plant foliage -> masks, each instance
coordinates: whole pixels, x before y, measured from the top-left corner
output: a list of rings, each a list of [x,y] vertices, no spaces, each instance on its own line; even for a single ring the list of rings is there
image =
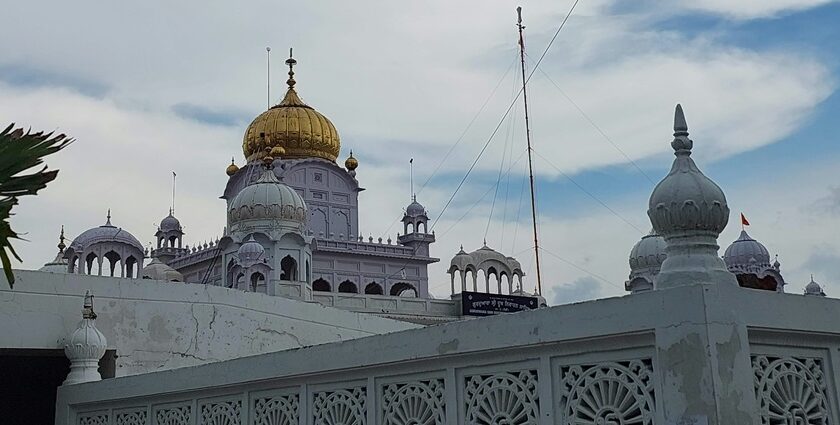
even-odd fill
[[[11,239],[21,239],[19,235],[12,229],[9,220],[12,214],[12,209],[18,202],[18,197],[28,195],[35,195],[57,176],[58,170],[47,171],[46,165],[37,172],[26,174],[21,173],[43,163],[43,158],[60,150],[74,140],[63,134],[55,135],[51,132],[46,134],[42,132],[32,133],[30,129],[25,132],[22,128],[14,129],[13,123],[0,133],[0,260],[10,287],[14,285],[14,277],[11,266],[10,255],[14,256],[18,261],[22,261],[11,245]]]

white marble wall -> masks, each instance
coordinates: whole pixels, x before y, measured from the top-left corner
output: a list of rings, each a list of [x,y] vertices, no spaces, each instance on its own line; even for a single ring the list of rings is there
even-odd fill
[[[212,362],[408,329],[417,325],[326,307],[319,304],[234,290],[216,286],[26,271],[16,271],[17,280],[14,289],[10,289],[4,279],[0,279],[0,348],[54,349],[63,347],[63,339],[73,331],[81,318],[81,311],[85,290],[90,290],[95,296],[96,325],[106,336],[109,348],[117,350],[117,376],[127,375]]]

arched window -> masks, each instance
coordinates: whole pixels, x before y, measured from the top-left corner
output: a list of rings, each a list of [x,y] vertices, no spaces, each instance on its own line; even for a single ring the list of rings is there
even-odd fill
[[[244,282],[244,273],[238,273],[236,277],[236,288],[241,289],[247,289],[242,286]]]
[[[178,236],[173,236],[169,237],[169,246],[173,248],[175,248],[176,247],[177,237]]]
[[[358,293],[358,289],[356,285],[352,281],[348,280],[344,280],[346,281],[341,282],[338,288],[338,292],[345,293]]]
[[[322,278],[319,278],[313,282],[312,287],[313,291],[328,292],[332,291],[331,290],[331,284]]]
[[[290,255],[286,255],[281,261],[281,268],[282,272],[280,278],[281,280],[290,281],[298,281],[297,272],[297,264],[295,260]]]
[[[416,290],[413,285],[405,282],[399,282],[392,286],[390,291],[390,295],[394,296],[409,297],[417,297],[418,295]]]
[[[115,276],[115,270],[120,264],[121,256],[114,251],[109,251],[103,256],[108,260],[110,271],[110,276]],[[121,276],[121,270],[117,269],[118,273],[117,276]]]
[[[129,256],[125,261],[125,277],[132,278],[135,276],[134,270],[137,265],[137,260],[133,256]],[[136,274],[139,275],[139,266]]]
[[[94,261],[98,259],[95,253],[89,253],[86,258],[85,260],[86,266],[86,273],[90,275],[91,273],[92,275],[93,265]]]
[[[250,282],[250,289],[254,292],[258,292],[258,288],[261,288],[265,283],[265,278],[263,274],[258,272],[256,272],[251,275]]]
[[[310,265],[308,258],[305,263],[305,281],[308,282],[309,282],[311,278]]]
[[[77,267],[80,271],[82,268],[78,266],[79,258],[79,257],[74,255],[70,261],[69,264],[69,273],[77,273]]]
[[[367,286],[366,284],[365,291],[364,289],[365,294],[380,295],[384,294],[382,286],[375,282],[370,282]]]

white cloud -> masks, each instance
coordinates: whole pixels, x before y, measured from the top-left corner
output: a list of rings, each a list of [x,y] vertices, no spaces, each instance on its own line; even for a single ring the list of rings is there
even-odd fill
[[[159,4],[97,5],[58,3],[45,15],[31,2],[13,2],[5,11],[11,16],[39,16],[40,31],[30,32],[27,20],[8,20],[0,29],[1,64],[19,64],[93,82],[107,88],[99,99],[47,85],[41,88],[0,86],[0,117],[39,129],[57,129],[79,140],[47,163],[62,170],[57,181],[35,198],[24,198],[13,224],[33,242],[17,244],[29,267],[35,268],[52,257],[59,224],[66,223],[70,236],[104,221],[105,208],[113,208],[114,221],[147,242],[169,206],[170,170],[179,172],[178,216],[187,227],[190,244],[219,235],[224,222],[223,170],[232,154],[239,163],[242,128],[207,125],[176,116],[171,107],[181,104],[205,106],[209,111],[249,111],[255,116],[264,106],[264,45],[273,45],[273,99],[283,94],[285,46],[293,45],[299,62],[297,78],[301,96],[332,119],[343,136],[344,153],[351,147],[360,159],[359,180],[368,190],[361,194],[361,231],[378,237],[408,203],[407,158],[415,156],[417,182],[423,182],[472,117],[516,55],[514,3],[474,1],[453,3],[440,0],[415,4],[370,2],[286,5],[272,2],[233,6],[222,2],[181,2],[162,8]],[[714,36],[687,37],[676,32],[651,30],[652,11],[618,16],[608,14],[611,2],[583,2],[545,60],[542,68],[629,156],[667,162],[674,102],[683,102],[701,163],[774,143],[794,131],[835,87],[835,79],[819,59],[783,49],[755,52],[723,44]],[[581,268],[604,277],[599,295],[620,294],[627,272],[626,255],[641,233],[594,205],[591,212],[540,219],[545,248],[570,263],[544,255],[545,290],[588,276]],[[569,173],[627,161],[604,141],[541,73],[536,73],[530,88],[536,149]],[[469,181],[456,202],[437,226],[439,240],[432,252],[443,259],[430,270],[436,295],[448,293],[446,263],[462,242],[468,250],[480,247],[487,223],[487,199],[446,235],[442,235],[487,190]],[[493,128],[517,87],[511,73],[442,171],[462,174]],[[529,52],[535,60],[570,4],[537,0],[525,5]],[[783,265],[799,283],[807,257],[825,236],[811,227],[802,233],[782,231],[767,246],[784,246]],[[532,261],[525,209],[513,244],[513,223],[493,222],[487,240],[505,253],[518,255],[525,266]],[[646,231],[645,203],[648,193],[641,192],[616,201],[613,208]],[[436,217],[452,192],[451,184],[428,187],[420,198]],[[479,165],[479,171],[496,173],[504,143],[505,126]],[[737,198],[763,205],[774,194],[750,188]],[[772,220],[804,220],[805,213],[781,207]],[[763,13],[750,1],[752,17],[791,9],[788,3],[776,2]],[[522,147],[522,120],[518,118],[511,140]],[[718,3],[702,2],[702,8],[727,13]],[[557,176],[555,171],[540,164],[540,178]],[[800,201],[826,196],[806,191]],[[771,220],[760,213],[753,221]],[[532,268],[526,282],[535,282]]]
[[[722,15],[730,18],[742,20],[750,19],[775,17],[782,14],[805,10],[828,4],[836,0],[740,0],[736,1],[728,0],[689,0],[681,3],[686,9],[707,12]]]

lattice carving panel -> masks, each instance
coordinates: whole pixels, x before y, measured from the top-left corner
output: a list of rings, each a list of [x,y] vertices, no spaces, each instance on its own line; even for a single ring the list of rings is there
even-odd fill
[[[354,388],[320,392],[315,393],[313,403],[314,425],[366,425],[366,390],[363,386]]]
[[[763,425],[825,425],[830,423],[830,413],[827,400],[827,388],[821,360],[816,358],[778,357],[758,355],[752,357],[752,363],[756,396],[759,407],[759,416]]]
[[[254,425],[297,425],[299,422],[299,396],[295,394],[280,396],[273,396],[257,398],[254,403]]]
[[[560,370],[559,383],[559,401],[560,423],[564,425],[577,425],[628,424],[653,425],[655,418],[655,397],[653,371],[651,361],[648,359],[616,362],[607,362],[595,364],[562,366]]]
[[[501,372],[469,376],[465,377],[465,391],[464,398],[466,406],[465,424],[494,425],[500,424],[514,425],[537,424],[539,415],[538,378],[536,370],[526,370],[515,372]]]
[[[176,407],[169,407],[156,410],[154,418],[155,418],[155,425],[191,425],[192,410],[190,406],[178,406]]]
[[[445,424],[444,383],[442,379],[430,379],[404,383],[396,383],[383,386],[382,391],[383,416],[381,421],[385,425],[428,425]]]
[[[144,407],[143,409],[140,409],[132,411],[126,411],[115,413],[115,425],[147,425],[147,413]]]
[[[199,421],[199,425],[241,425],[241,400],[227,400],[223,401],[217,401],[206,403],[201,406]]]
[[[83,414],[78,416],[78,425],[109,425],[109,418],[107,413],[97,413],[95,414]]]

